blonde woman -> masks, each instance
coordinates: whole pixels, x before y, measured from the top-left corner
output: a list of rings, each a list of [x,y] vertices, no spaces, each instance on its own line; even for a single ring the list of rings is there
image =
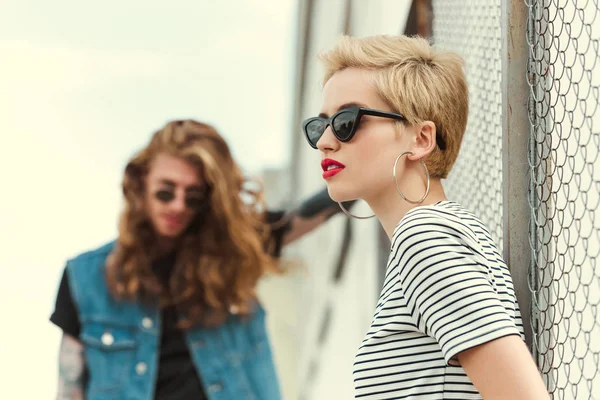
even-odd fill
[[[522,323],[510,273],[486,227],[474,214],[457,203],[447,199],[441,182],[448,174],[458,155],[468,116],[468,91],[461,58],[453,53],[435,51],[425,39],[400,36],[377,36],[365,38],[343,37],[335,48],[322,55],[325,71],[322,105],[319,115],[303,122],[303,130],[310,145],[322,153],[321,165],[331,198],[339,202],[361,198],[369,204],[392,242],[386,277],[370,328],[356,355],[354,367],[355,397],[362,399],[540,399],[549,397],[524,341]]]

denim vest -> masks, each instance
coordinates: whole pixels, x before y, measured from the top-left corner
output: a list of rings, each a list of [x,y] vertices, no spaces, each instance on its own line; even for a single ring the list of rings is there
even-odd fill
[[[105,260],[115,246],[113,242],[77,257],[67,263],[69,283],[74,301],[78,310],[81,327],[80,339],[84,346],[89,374],[86,390],[86,400],[153,400],[157,375],[160,346],[161,321],[159,308],[132,302],[115,300],[109,293],[105,277]],[[259,304],[255,313],[243,320],[231,314],[226,322],[216,328],[194,328],[185,333],[188,348],[209,400],[238,400],[245,399],[268,400],[279,400],[281,396],[265,324],[265,312]]]

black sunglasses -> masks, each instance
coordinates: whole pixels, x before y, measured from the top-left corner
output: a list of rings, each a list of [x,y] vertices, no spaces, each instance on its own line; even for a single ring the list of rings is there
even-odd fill
[[[310,146],[317,150],[317,143],[324,133],[328,126],[331,126],[334,135],[340,142],[349,142],[354,136],[361,119],[363,115],[375,116],[397,120],[406,120],[406,118],[401,114],[355,106],[355,107],[344,108],[333,115],[329,118],[319,117],[315,117],[309,118],[303,121],[302,126],[305,136]],[[437,132],[436,139],[438,146],[442,151],[446,148],[445,143],[439,132]]]
[[[185,202],[186,207],[190,209],[196,210],[200,208],[204,205],[207,200],[207,196],[191,195],[186,195]],[[157,191],[156,190],[155,195],[156,199],[166,204],[172,202],[176,196],[174,191],[169,189],[161,189]]]

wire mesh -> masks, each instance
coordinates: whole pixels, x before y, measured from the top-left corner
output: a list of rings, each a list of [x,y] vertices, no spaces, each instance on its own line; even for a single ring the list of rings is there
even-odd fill
[[[501,83],[502,67],[501,52],[502,42],[500,22],[500,2],[496,0],[438,0],[432,2],[434,11],[433,28],[433,40],[438,48],[455,51],[465,59],[466,72],[470,94],[470,110],[468,124],[463,140],[460,154],[444,186],[449,199],[459,202],[479,216],[488,227],[501,252],[503,243],[502,148],[502,102]]]
[[[529,276],[533,338],[532,349],[549,391],[555,399],[600,399],[600,263],[600,137],[600,0],[524,0],[528,15],[527,42],[529,49],[529,70],[524,72],[530,85],[529,117],[530,123],[530,230],[531,262]],[[434,16],[433,32],[436,46],[459,52],[465,59],[471,97],[469,121],[460,156],[445,186],[449,197],[462,203],[478,214],[490,228],[495,240],[503,247],[502,182],[502,101],[501,85],[502,69],[501,0],[469,1],[438,0],[433,2]]]
[[[600,316],[597,309],[600,304],[600,210],[600,109],[599,102],[600,80],[600,9],[598,0],[581,1],[569,0],[525,0],[529,15],[527,34],[529,50],[528,80],[531,86],[529,114],[531,134],[530,147],[530,203],[532,215],[530,232],[532,256],[529,281],[532,295],[533,350],[548,389],[554,399],[600,399]]]

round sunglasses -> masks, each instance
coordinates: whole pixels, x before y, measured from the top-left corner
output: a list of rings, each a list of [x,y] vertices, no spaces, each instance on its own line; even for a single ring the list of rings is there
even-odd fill
[[[360,107],[354,105],[353,107],[345,108],[337,112],[329,118],[325,118],[320,116],[309,118],[303,121],[302,126],[305,136],[310,146],[317,150],[317,143],[324,133],[328,126],[331,126],[334,135],[340,142],[349,142],[354,137],[361,118],[364,115],[386,118],[397,120],[406,120],[406,118],[401,114]],[[438,130],[436,134],[436,139],[438,146],[441,150],[445,150],[445,143]]]
[[[189,209],[196,210],[200,208],[207,203],[208,197],[204,196],[186,195],[184,202],[186,207]],[[155,198],[163,203],[167,204],[175,200],[176,195],[174,190],[168,189],[160,189],[154,193]]]

